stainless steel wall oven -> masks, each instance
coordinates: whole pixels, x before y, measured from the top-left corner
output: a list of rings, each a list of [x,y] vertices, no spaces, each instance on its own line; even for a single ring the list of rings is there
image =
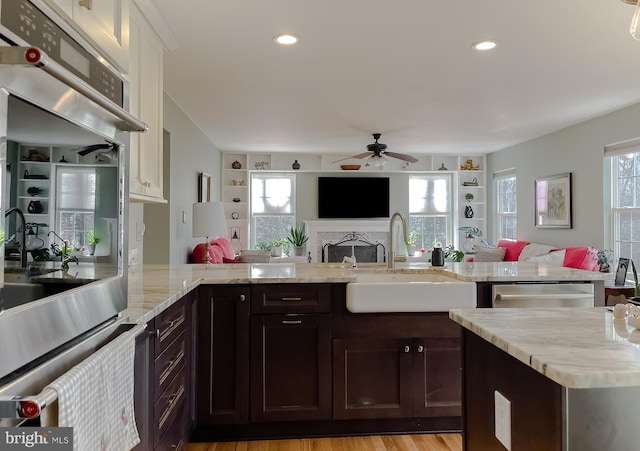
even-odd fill
[[[4,213],[0,227],[0,258],[3,270],[0,275],[0,394],[8,394],[4,389],[55,355],[61,355],[98,331],[113,328],[121,311],[126,308],[127,275],[126,271],[128,190],[127,158],[128,132],[145,130],[147,126],[127,112],[128,86],[122,75],[106,64],[100,54],[40,0],[0,0],[0,164],[0,202]],[[89,240],[96,237],[101,238],[92,254]]]

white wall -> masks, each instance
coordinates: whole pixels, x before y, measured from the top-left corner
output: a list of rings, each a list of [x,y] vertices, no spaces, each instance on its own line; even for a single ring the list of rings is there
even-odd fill
[[[608,191],[603,190],[603,154],[605,145],[640,137],[640,104],[638,104],[552,133],[487,155],[487,184],[491,186],[488,192],[489,211],[494,211],[493,198],[492,173],[516,167],[517,182],[518,239],[560,246],[589,245],[601,248],[611,246],[604,242],[604,224],[611,219],[604,216],[603,199]],[[573,229],[546,229],[536,228],[534,222],[534,179],[566,172],[572,172]],[[494,226],[492,215],[488,215],[488,229],[493,237]]]

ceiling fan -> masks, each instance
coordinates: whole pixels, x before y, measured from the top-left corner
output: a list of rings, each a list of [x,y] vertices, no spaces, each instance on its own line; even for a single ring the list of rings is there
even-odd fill
[[[86,156],[93,152],[97,152],[95,156],[96,161],[112,160],[116,159],[117,155],[117,144],[106,142],[100,144],[96,144],[80,147],[72,150],[76,151],[81,156]]]
[[[409,163],[415,163],[419,161],[418,159],[410,155],[387,151],[387,145],[383,143],[379,143],[378,141],[381,135],[380,133],[373,133],[372,135],[375,141],[367,146],[368,151],[332,162],[335,163],[352,158],[361,159],[369,157],[366,164],[368,165],[381,166],[387,162],[385,156],[400,159]]]

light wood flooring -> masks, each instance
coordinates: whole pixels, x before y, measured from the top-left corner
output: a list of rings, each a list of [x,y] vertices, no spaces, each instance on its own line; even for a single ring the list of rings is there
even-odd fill
[[[187,451],[462,451],[462,439],[461,434],[417,434],[412,435],[361,436],[357,437],[333,438],[322,438],[248,441],[234,442],[199,443],[188,444]]]

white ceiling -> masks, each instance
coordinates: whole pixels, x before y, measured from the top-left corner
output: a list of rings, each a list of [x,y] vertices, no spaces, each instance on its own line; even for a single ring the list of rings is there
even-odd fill
[[[640,41],[635,41],[628,32],[634,7],[617,0],[338,0],[152,0],[180,45],[165,55],[165,91],[221,151],[266,152],[358,153],[365,151],[373,132],[379,132],[391,152],[485,154],[583,121],[640,102]],[[294,32],[303,38],[296,47],[279,47],[271,39],[280,32]],[[493,39],[499,44],[494,51],[480,53],[471,49],[472,42]]]

